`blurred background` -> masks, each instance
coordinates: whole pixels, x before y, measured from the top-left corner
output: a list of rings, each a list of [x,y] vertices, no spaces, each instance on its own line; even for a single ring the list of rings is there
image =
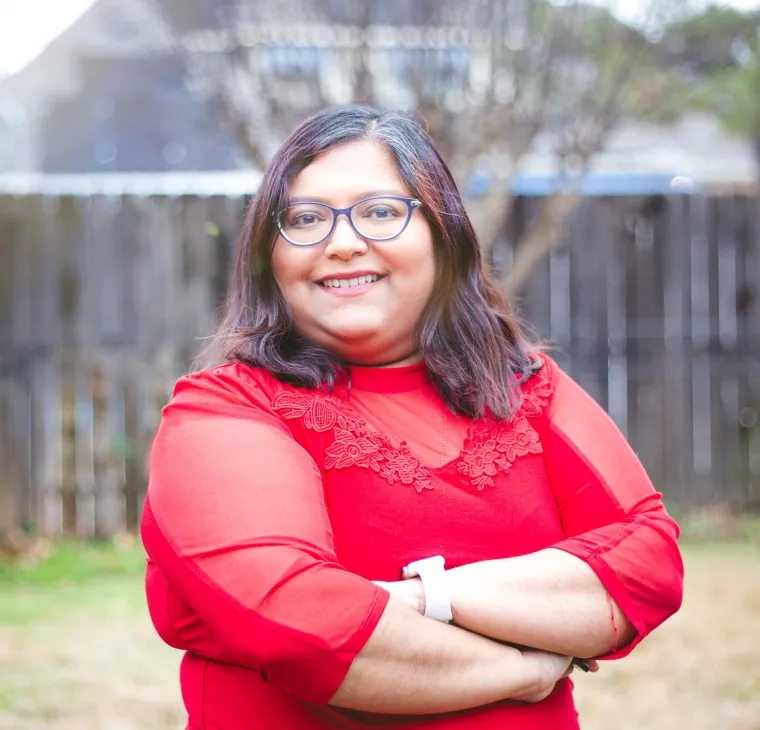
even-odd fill
[[[146,458],[163,403],[214,327],[244,209],[272,153],[297,122],[327,104],[366,103],[409,110],[421,116],[459,183],[493,272],[535,334],[554,343],[556,360],[602,404],[625,433],[682,527],[688,585],[684,610],[628,658],[576,683],[583,730],[665,729],[760,730],[760,347],[760,0],[713,4],[691,0],[115,0],[0,0],[0,730],[175,730],[183,726],[177,679],[178,654],[162,646],[150,627],[142,595],[143,554],[135,534],[146,486]]]

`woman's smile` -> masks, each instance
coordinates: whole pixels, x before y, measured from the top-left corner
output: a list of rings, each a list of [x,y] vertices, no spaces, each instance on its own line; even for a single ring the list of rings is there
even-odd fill
[[[334,296],[345,297],[356,297],[377,289],[377,285],[388,277],[375,273],[356,272],[344,274],[334,274],[317,281],[317,285],[327,293]]]
[[[365,140],[341,144],[320,155],[290,180],[287,197],[296,212],[285,218],[271,258],[277,284],[289,306],[298,333],[349,362],[367,364],[396,361],[418,350],[413,336],[433,289],[437,272],[432,229],[419,205],[409,209],[409,217],[400,233],[385,241],[362,237],[361,230],[383,236],[407,210],[405,200],[415,198],[398,171],[392,155],[380,144]],[[298,245],[298,239],[318,238],[320,232],[314,230],[323,218],[329,220],[328,206],[343,211],[367,201],[366,209],[336,218],[326,238],[313,244]]]

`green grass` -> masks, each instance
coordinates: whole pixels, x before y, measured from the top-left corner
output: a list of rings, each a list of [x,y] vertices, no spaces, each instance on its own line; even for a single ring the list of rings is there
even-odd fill
[[[145,568],[145,553],[137,541],[129,540],[122,546],[111,541],[95,542],[77,542],[59,541],[50,544],[50,554],[43,559],[29,561],[4,559],[0,561],[0,588],[12,585],[26,584],[31,585],[76,584],[108,577],[141,575]]]
[[[143,550],[136,540],[116,543],[87,543],[57,542],[49,546],[47,558],[31,562],[5,561],[0,564],[0,730],[177,730],[184,726],[178,682],[179,653],[163,645],[155,634],[148,617],[143,585],[145,563]]]
[[[723,544],[741,544],[760,549],[760,514],[738,514],[730,511],[717,509],[694,510],[684,515],[674,515],[681,529],[681,543],[690,546],[700,546],[708,548]]]
[[[180,654],[162,644],[149,622],[143,590],[144,552],[136,541],[117,543],[54,543],[47,559],[29,563],[0,563],[0,730],[178,730],[185,725],[177,678]],[[733,523],[705,530],[702,518],[686,525],[683,547],[686,564],[686,595],[683,609],[622,662],[605,662],[599,674],[576,677],[576,696],[583,730],[673,730],[760,730],[760,667],[757,620],[760,607],[760,521],[751,520],[738,531]]]
[[[55,542],[46,547],[47,557],[32,561],[0,559],[0,625],[19,626],[44,619],[49,615],[79,610],[81,606],[102,601],[107,603],[116,595],[128,595],[132,600],[111,602],[132,614],[144,610],[144,597],[133,588],[141,583],[145,568],[145,554],[137,541],[131,540],[122,545],[111,542]]]

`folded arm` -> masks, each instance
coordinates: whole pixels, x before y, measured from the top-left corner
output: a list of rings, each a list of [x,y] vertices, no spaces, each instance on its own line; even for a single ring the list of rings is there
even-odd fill
[[[574,656],[615,658],[627,654],[638,642],[680,608],[682,594],[683,566],[677,545],[678,527],[668,515],[637,457],[609,417],[584,391],[552,364],[547,364],[551,371],[553,390],[541,436],[546,466],[566,538],[549,548],[529,555],[470,564],[447,571],[455,623],[486,636]],[[410,586],[407,591],[420,591],[420,587]]]
[[[250,667],[269,682],[305,700],[372,712],[401,713],[434,713],[464,709],[508,698],[534,700],[550,690],[567,667],[567,660],[541,652],[521,652],[457,628],[427,621],[389,598],[387,592],[343,568],[336,559],[320,476],[313,462],[276,417],[214,371],[182,380],[166,410],[152,449],[150,483],[142,524],[142,538],[153,563],[149,566],[148,597],[156,628],[169,643],[213,658]]]
[[[597,576],[586,562],[562,551],[549,549],[521,557],[477,563],[448,571],[454,621],[459,625],[487,636],[515,643],[587,658],[602,656],[629,643],[637,633]]]

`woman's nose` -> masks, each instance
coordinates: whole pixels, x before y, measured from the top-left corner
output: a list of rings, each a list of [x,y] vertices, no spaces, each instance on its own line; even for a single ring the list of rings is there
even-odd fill
[[[328,239],[325,249],[325,255],[329,257],[336,257],[348,260],[354,255],[366,253],[368,247],[366,242],[354,229],[346,216],[342,215],[337,219],[335,227],[331,235]]]

